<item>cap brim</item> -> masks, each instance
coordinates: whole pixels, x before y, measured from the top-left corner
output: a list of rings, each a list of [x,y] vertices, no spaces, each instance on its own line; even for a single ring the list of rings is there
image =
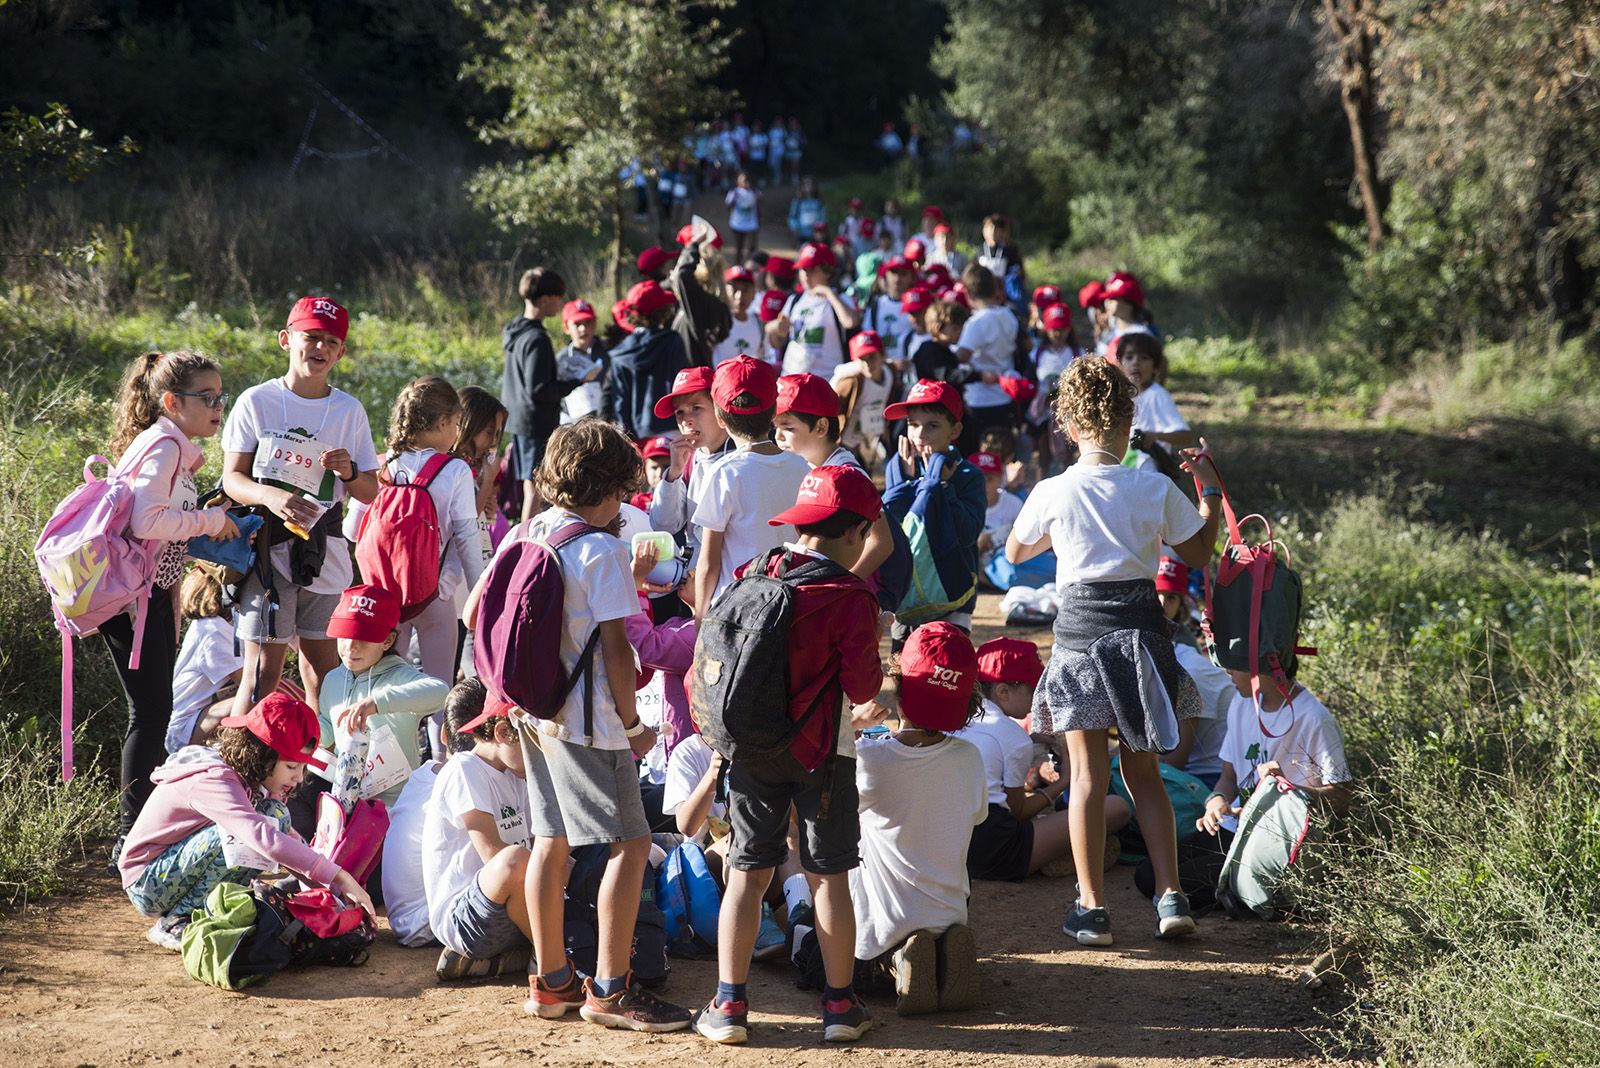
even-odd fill
[[[249,723],[249,717],[248,714],[244,716],[231,716],[223,717],[219,722],[219,727],[228,728],[240,728],[247,727]]]
[[[708,388],[697,388],[695,389],[671,393],[657,400],[652,410],[656,417],[662,419],[673,418],[675,410],[675,403],[678,398],[702,392],[710,393]]]
[[[909,407],[909,403],[903,401],[887,405],[884,409],[883,413],[884,419],[892,421],[905,418]]]
[[[768,520],[769,526],[780,526],[787,525],[800,526],[820,522],[832,516],[842,509],[832,506],[817,504],[797,504]]]
[[[564,320],[568,325],[580,322],[590,322],[597,321],[597,316],[593,313],[584,313],[568,317]]]
[[[279,757],[285,760],[307,764],[320,770],[325,770],[328,766],[326,762],[318,758],[312,753],[289,754],[278,750]]]
[[[386,641],[395,628],[384,630],[381,635],[373,636],[378,632],[376,627],[369,628],[366,624],[353,620],[335,617],[330,620],[325,631],[327,637],[336,639],[341,638],[352,640],[378,643]]]

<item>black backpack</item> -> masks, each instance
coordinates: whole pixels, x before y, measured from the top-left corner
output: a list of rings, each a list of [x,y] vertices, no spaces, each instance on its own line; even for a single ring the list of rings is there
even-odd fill
[[[849,574],[832,561],[810,558],[791,568],[792,554],[780,547],[752,560],[746,575],[734,582],[715,600],[698,629],[692,669],[691,714],[705,741],[728,761],[768,758],[785,752],[809,720],[814,716],[833,687],[824,684],[810,707],[797,719],[790,716],[789,643],[797,588]],[[783,559],[777,576],[769,576],[770,561],[777,555]]]

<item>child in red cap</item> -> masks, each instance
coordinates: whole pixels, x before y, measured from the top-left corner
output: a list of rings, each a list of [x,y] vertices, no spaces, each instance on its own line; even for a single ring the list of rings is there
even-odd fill
[[[727,335],[713,347],[711,362],[713,368],[743,352],[767,360],[769,347],[766,342],[763,320],[752,311],[756,296],[755,275],[745,266],[737,265],[726,268],[723,275],[730,320]]]
[[[771,526],[768,521],[790,503],[810,468],[803,458],[782,450],[770,440],[777,397],[777,372],[771,365],[744,354],[716,368],[711,391],[717,423],[724,429],[736,448],[710,472],[691,521],[699,530],[701,549],[695,568],[696,619],[701,618],[717,593],[732,580],[737,567],[785,541],[789,531]]]
[[[841,443],[860,457],[869,470],[887,460],[885,407],[889,402],[895,379],[887,363],[885,341],[873,330],[862,330],[849,343],[850,361],[834,369],[830,382],[840,399]]]
[[[711,472],[722,461],[732,455],[735,447],[724,427],[717,420],[711,394],[713,371],[707,367],[689,367],[676,374],[670,391],[654,403],[654,414],[675,419],[678,436],[667,441],[670,453],[667,469],[654,487],[648,513],[652,529],[678,537],[689,548],[691,567],[699,554],[700,532],[691,521]]]
[[[825,466],[806,473],[790,508],[767,519],[772,528],[789,527],[795,532],[782,551],[769,551],[750,565],[776,577],[802,566],[814,573],[794,589],[793,628],[808,640],[789,643],[790,714],[797,722],[813,707],[823,710],[807,718],[787,752],[770,759],[730,761],[727,788],[730,840],[718,940],[719,989],[711,1002],[694,1017],[696,1031],[718,1043],[742,1043],[749,1037],[747,977],[760,923],[762,899],[773,873],[787,855],[791,806],[799,814],[802,867],[819,879],[815,925],[827,965],[823,1004],[825,1039],[853,1042],[871,1026],[871,1017],[852,989],[854,922],[847,872],[858,863],[859,826],[853,765],[837,766],[855,755],[853,728],[868,726],[886,713],[875,701],[884,680],[878,652],[877,603],[866,583],[848,571],[860,557],[869,530],[881,507],[876,488],[858,468]],[[721,670],[714,662],[696,658],[690,690],[696,693],[704,672]],[[854,708],[847,718],[844,701]]]
[[[597,334],[597,313],[588,301],[578,299],[566,302],[561,311],[562,324],[569,340],[556,354],[558,392],[564,392],[561,401],[561,424],[569,424],[592,413],[608,420],[612,415],[606,390],[610,364],[608,348]]]
[[[898,658],[900,724],[890,736],[860,739],[857,748],[857,782],[860,799],[861,863],[849,876],[857,923],[855,955],[862,971],[892,980],[900,1016],[970,1008],[978,1002],[976,948],[968,922],[968,830],[981,822],[987,811],[983,758],[975,746],[958,736],[974,713],[978,663],[968,635],[949,623],[935,622],[914,630]]]
[[[860,325],[860,316],[847,294],[836,291],[833,285],[838,257],[824,244],[806,244],[796,262],[800,275],[800,292],[788,299],[782,313],[767,329],[769,341],[783,353],[782,369],[785,374],[812,372],[826,378],[845,359],[848,332]]]
[[[419,722],[432,715],[441,720],[449,684],[423,672],[394,652],[401,605],[394,594],[376,585],[356,585],[344,591],[329,624],[328,634],[337,640],[340,663],[324,680],[318,703],[319,745],[334,756],[330,779],[339,800],[379,799],[392,808],[410,774],[427,758],[419,743]],[[445,751],[441,733],[434,748],[441,758]]]
[[[628,319],[635,329],[611,351],[610,387],[617,421],[634,441],[673,430],[672,412],[661,414],[657,408],[657,400],[671,392],[674,377],[690,364],[684,340],[671,326],[679,302],[673,293],[653,280],[636,283],[628,292]]]
[[[290,642],[297,641],[301,678],[313,704],[321,681],[338,663],[335,644],[325,631],[340,592],[353,581],[351,555],[340,526],[341,504],[347,496],[368,504],[376,496],[378,463],[367,413],[360,400],[330,385],[329,375],[344,355],[349,314],[325,296],[298,300],[277,340],[289,356],[286,375],[247,389],[236,401],[222,430],[224,492],[231,501],[271,513],[256,543],[260,566],[250,572],[240,592],[237,631],[244,658],[243,678],[255,683],[239,687],[232,714],[242,718],[256,699],[277,687]]]
[[[1137,278],[1126,272],[1114,272],[1106,281],[1099,296],[1104,312],[1104,327],[1097,339],[1096,354],[1107,355],[1110,345],[1123,335],[1141,333],[1161,336],[1147,307],[1144,291]]]
[[[352,876],[308,846],[292,832],[285,797],[301,783],[307,763],[316,766],[317,719],[310,706],[276,691],[239,716],[224,717],[212,745],[181,748],[151,775],[155,787],[129,833],[118,866],[124,889],[135,908],[156,920],[147,937],[155,944],[178,950],[192,911],[202,908],[211,890],[223,881],[247,885],[259,872],[285,867],[372,912],[372,900]]]

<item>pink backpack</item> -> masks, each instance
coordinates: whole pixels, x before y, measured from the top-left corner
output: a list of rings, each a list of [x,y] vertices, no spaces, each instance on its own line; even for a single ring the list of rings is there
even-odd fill
[[[390,818],[384,803],[378,800],[361,800],[356,802],[348,813],[332,793],[324,793],[319,796],[317,827],[311,844],[314,851],[330,859],[364,886],[381,858]]]
[[[429,487],[446,465],[457,458],[443,452],[431,456],[413,480],[395,484],[386,466],[379,471],[380,487],[376,496],[361,518],[355,549],[355,559],[365,581],[382,587],[394,593],[401,602],[401,621],[414,618],[436,599],[443,562],[442,545],[446,544]]]
[[[118,467],[101,455],[90,456],[84,465],[84,482],[57,506],[36,542],[34,555],[51,602],[56,626],[63,639],[61,729],[63,780],[73,778],[73,639],[91,636],[106,622],[135,606],[134,637],[129,668],[139,667],[149,594],[157,572],[160,544],[133,537],[129,532],[134,496],[131,477],[162,438],[157,436],[138,454]],[[108,468],[107,478],[96,478],[93,469],[96,462]]]

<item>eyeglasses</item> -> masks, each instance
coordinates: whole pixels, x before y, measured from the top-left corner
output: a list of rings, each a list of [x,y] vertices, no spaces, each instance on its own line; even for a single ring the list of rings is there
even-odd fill
[[[225,392],[203,391],[173,391],[174,395],[180,397],[192,397],[201,399],[205,406],[212,409],[225,408],[232,396]]]

